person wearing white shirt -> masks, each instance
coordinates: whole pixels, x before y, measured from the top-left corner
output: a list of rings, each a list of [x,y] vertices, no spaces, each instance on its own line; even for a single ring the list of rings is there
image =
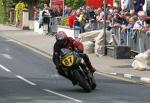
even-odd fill
[[[150,0],[145,0],[145,5],[144,3],[143,10],[148,14],[146,15],[150,16]]]
[[[130,0],[123,0],[121,1],[122,5],[121,7],[122,9],[123,10],[130,11]]]

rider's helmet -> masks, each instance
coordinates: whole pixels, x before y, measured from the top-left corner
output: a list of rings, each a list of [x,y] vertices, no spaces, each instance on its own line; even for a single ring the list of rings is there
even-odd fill
[[[67,34],[65,32],[61,31],[60,31],[56,34],[56,38],[58,45],[62,46],[66,46],[67,42]]]

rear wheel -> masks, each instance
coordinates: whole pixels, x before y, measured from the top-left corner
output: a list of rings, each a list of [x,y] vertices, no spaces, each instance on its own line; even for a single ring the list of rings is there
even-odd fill
[[[75,74],[76,79],[79,83],[80,86],[87,92],[91,92],[91,87],[88,82],[82,75],[82,73],[81,75],[78,71],[74,71],[74,76]]]

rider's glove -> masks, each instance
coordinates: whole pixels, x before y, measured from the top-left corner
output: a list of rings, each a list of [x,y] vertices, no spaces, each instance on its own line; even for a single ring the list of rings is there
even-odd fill
[[[75,51],[79,53],[83,53],[83,49],[79,49],[75,48]]]
[[[78,49],[77,52],[79,53],[83,53],[83,49]]]

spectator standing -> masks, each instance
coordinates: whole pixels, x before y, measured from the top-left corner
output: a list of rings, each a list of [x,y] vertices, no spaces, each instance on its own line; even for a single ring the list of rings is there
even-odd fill
[[[68,19],[68,24],[70,28],[73,28],[74,24],[74,22],[76,19],[76,13],[73,9]]]
[[[122,3],[122,7],[121,5],[122,10],[128,11],[129,13],[130,9],[130,0],[122,0],[123,2]]]
[[[59,15],[57,9],[55,8],[53,9],[54,17],[57,17]]]
[[[104,19],[104,12],[103,8],[99,9],[100,11],[98,21],[103,21]]]
[[[66,6],[65,5],[64,12],[64,16],[69,16],[70,11],[68,7]]]
[[[145,5],[145,0],[135,0],[133,1],[134,3],[134,8],[136,16],[138,12],[138,11],[142,11],[143,9],[144,3]]]
[[[87,17],[91,25],[91,30],[96,30],[95,26],[96,20],[96,16],[95,11],[91,8],[90,7],[87,11]]]
[[[145,21],[147,24],[144,30],[145,31],[146,31],[147,36],[150,36],[150,17],[147,17],[147,19]]]
[[[60,8],[57,8],[57,12],[59,14],[56,16],[63,16],[63,12],[62,8],[58,7]]]
[[[130,18],[130,14],[128,13],[123,12],[125,11],[121,11],[120,18],[120,22],[122,30],[125,30],[128,24],[129,18]]]
[[[143,10],[148,14],[146,15],[150,16],[150,0],[145,0],[145,5],[144,3]]]
[[[80,30],[81,33],[85,32],[84,28],[86,21],[86,11],[84,10],[83,9],[80,13],[79,18],[78,16],[78,20],[80,23],[80,28],[81,32]]]
[[[127,28],[129,31],[132,30],[135,23],[138,19],[138,17],[136,16],[134,16],[129,19],[129,23],[127,27]]]
[[[143,32],[149,33],[150,31],[150,17],[146,17],[144,20],[146,24],[145,26],[144,24],[144,27],[142,29]]]
[[[44,27],[43,28],[45,31],[45,25],[47,25],[48,30],[47,35],[50,31],[50,24],[49,26],[50,22],[50,14],[48,9],[49,9],[47,5],[48,4],[44,4],[44,8],[42,14],[43,22],[44,26],[43,24]]]
[[[35,5],[33,9],[34,11],[34,20],[37,19],[38,13],[38,11]]]
[[[138,30],[140,31],[143,27],[145,25],[144,21],[147,17],[147,16],[144,11],[139,11],[138,14],[138,18],[139,20],[135,22],[133,29]]]

